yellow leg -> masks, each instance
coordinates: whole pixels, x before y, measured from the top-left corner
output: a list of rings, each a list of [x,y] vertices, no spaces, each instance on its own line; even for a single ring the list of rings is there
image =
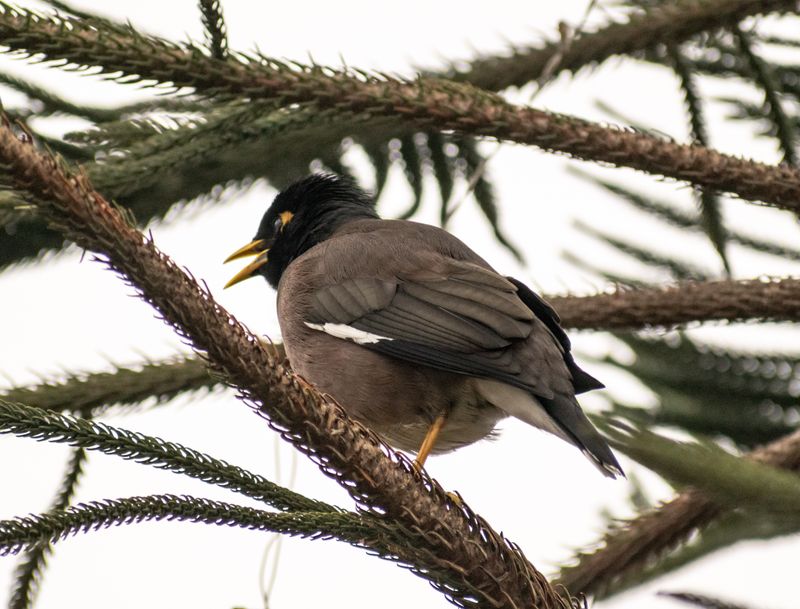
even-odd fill
[[[419,450],[416,458],[414,462],[414,466],[418,470],[422,469],[427,458],[433,448],[446,420],[446,415],[439,415],[431,426],[428,431]]]

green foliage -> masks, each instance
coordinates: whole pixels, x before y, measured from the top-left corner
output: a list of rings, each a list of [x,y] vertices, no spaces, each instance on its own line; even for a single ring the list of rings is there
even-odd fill
[[[68,133],[59,145],[68,147],[68,158],[81,162],[97,188],[106,196],[130,208],[139,222],[144,224],[166,217],[175,206],[199,197],[214,200],[208,195],[221,185],[244,184],[262,177],[279,189],[306,173],[313,160],[320,160],[330,167],[341,168],[342,142],[347,138],[363,148],[375,169],[379,191],[392,164],[401,163],[416,200],[406,217],[418,212],[423,192],[423,176],[430,175],[440,184],[442,209],[446,208],[454,183],[468,178],[467,172],[483,160],[469,139],[434,133],[424,155],[418,154],[416,142],[423,134],[393,119],[374,118],[367,114],[344,117],[336,110],[323,111],[311,104],[281,108],[270,102],[200,102],[180,99],[175,107],[160,101],[150,107],[137,106],[107,111],[114,119],[84,131]],[[39,256],[43,251],[63,247],[63,239],[28,211],[10,214],[5,222],[8,235],[0,243],[0,267]],[[484,178],[476,186],[476,198],[495,232],[514,251],[500,231],[492,192]],[[395,158],[388,143],[400,137],[402,158]],[[451,162],[441,163],[442,155]]]
[[[609,421],[603,427],[613,446],[627,455],[671,481],[704,489],[722,503],[734,508],[743,508],[785,516],[797,514],[800,506],[800,476],[792,472],[770,467],[726,452],[716,444],[709,442],[679,442],[647,430],[641,426],[631,426]]]
[[[738,510],[721,517],[695,536],[689,542],[669,553],[659,561],[655,561],[630,578],[623,578],[617,581],[600,596],[607,598],[648,582],[662,577],[719,551],[724,550],[738,543],[751,540],[759,540],[766,541],[797,533],[800,529],[800,521],[791,515],[784,517],[777,515],[756,514],[743,510]]]
[[[30,545],[15,571],[15,580],[9,605],[10,609],[24,609],[32,605],[42,573],[46,565],[46,557],[52,550],[52,544],[48,541],[42,541],[38,543]],[[86,454],[84,448],[76,448],[73,453],[68,463],[66,473],[49,512],[57,512],[65,510],[70,504],[76,490],[78,482],[83,470]]]
[[[84,417],[95,416],[115,406],[138,406],[147,401],[166,402],[185,392],[209,389],[219,383],[209,372],[204,362],[193,358],[172,358],[155,362],[145,362],[137,368],[116,367],[113,372],[69,373],[62,379],[45,381],[37,385],[12,388],[0,392],[0,399],[10,402],[18,402],[46,410],[66,412]]]
[[[299,512],[277,513],[201,498],[167,495],[149,496],[91,502],[44,514],[0,521],[0,555],[14,554],[37,547],[43,543],[52,543],[73,534],[118,525],[149,521],[170,520],[198,522],[220,526],[224,525],[318,539],[335,538],[363,547],[370,547],[366,541],[371,529],[360,524],[358,516],[339,512]]]
[[[182,474],[241,493],[281,510],[336,511],[333,507],[304,497],[288,489],[283,488],[262,477],[175,443],[99,423],[46,411],[41,409],[0,400],[0,433],[12,434],[17,436],[68,444],[88,450],[97,451]]]
[[[614,411],[625,417],[645,423],[668,425],[713,437],[724,436],[742,446],[756,446],[783,436],[798,428],[797,380],[800,375],[800,356],[739,352],[717,348],[696,341],[683,334],[664,340],[646,339],[630,334],[620,334],[616,336],[634,350],[637,359],[632,363],[610,360],[639,378],[658,396],[657,404],[649,408],[636,408],[615,404]]]
[[[701,99],[697,88],[695,75],[689,67],[680,48],[669,47],[669,55],[676,73],[680,80],[689,117],[691,135],[694,142],[703,146],[708,146],[709,142]],[[716,194],[702,189],[695,195],[701,212],[703,228],[722,259],[726,272],[730,276],[730,266],[726,251],[727,238],[721,215],[721,201]]]
[[[141,33],[131,26],[52,0],[61,17],[0,5],[0,30],[5,52],[100,71],[122,88],[136,82],[170,89],[154,99],[104,108],[75,103],[23,78],[0,73],[0,86],[22,93],[28,102],[5,109],[19,135],[60,154],[73,170],[79,166],[96,190],[143,226],[155,221],[180,222],[187,201],[221,203],[224,186],[240,190],[260,179],[279,189],[307,172],[312,164],[349,174],[348,149],[359,146],[369,160],[379,198],[390,174],[403,178],[412,195],[401,217],[415,217],[435,186],[442,227],[468,198],[480,210],[497,241],[521,261],[522,255],[501,230],[501,210],[491,180],[491,159],[482,146],[488,136],[685,180],[694,186],[695,213],[609,180],[584,176],[623,203],[679,231],[705,234],[720,258],[687,260],[678,241],[660,250],[642,242],[628,225],[616,235],[577,220],[578,232],[674,280],[702,282],[715,278],[718,261],[729,276],[732,246],[798,263],[800,250],[730,228],[723,217],[724,191],[798,210],[793,168],[763,166],[745,161],[734,167],[754,172],[731,177],[727,158],[708,150],[715,104],[703,97],[703,81],[713,78],[746,84],[762,103],[731,96],[719,99],[731,109],[729,119],[754,121],[760,135],[773,138],[785,164],[796,166],[800,95],[800,62],[770,59],[769,46],[798,49],[800,41],[741,26],[748,16],[798,10],[789,1],[630,2],[625,18],[587,32],[571,32],[565,24],[556,40],[474,60],[464,69],[410,78],[295,63],[229,49],[221,1],[198,0],[207,44],[179,44]],[[503,575],[537,583],[521,553],[460,503],[459,515],[485,546],[452,533],[444,519],[426,531],[407,502],[398,511],[417,519],[412,531],[387,509],[373,508],[369,472],[338,472],[330,453],[319,453],[307,427],[302,434],[271,422],[352,492],[366,512],[348,512],[273,483],[263,477],[181,445],[87,419],[113,409],[168,403],[176,396],[221,385],[222,368],[212,375],[203,360],[183,357],[100,373],[69,373],[34,386],[5,389],[0,397],[0,433],[75,446],[63,483],[48,513],[0,521],[0,553],[27,552],[18,566],[11,604],[16,609],[30,607],[53,542],[79,532],[149,520],[177,519],[343,541],[412,569],[462,606],[476,606],[486,599],[460,562],[468,553],[452,550],[461,541],[485,554],[488,547],[515,558]],[[624,526],[609,525],[603,550],[581,554],[573,573],[594,559],[606,565],[585,588],[606,596],[641,584],[745,539],[769,539],[799,531],[800,483],[792,461],[776,464],[723,450],[731,445],[742,451],[780,442],[800,425],[800,354],[724,350],[683,333],[655,339],[629,333],[616,336],[634,352],[633,362],[604,358],[642,381],[656,396],[651,407],[614,399],[607,431],[617,448],[671,482],[704,496],[678,494],[679,511],[652,504],[637,486],[630,499],[639,516]],[[610,130],[579,119],[510,104],[494,92],[535,83],[544,88],[556,74],[575,73],[620,55],[671,69],[684,98],[692,148],[681,147],[649,125]],[[69,507],[89,449],[212,483],[265,503],[277,513],[199,498],[164,495],[105,500]],[[0,268],[38,259],[65,246],[63,227],[51,227],[35,208],[47,198],[4,178],[0,201]],[[571,260],[609,280],[637,287],[653,281],[607,268],[570,251]],[[39,131],[40,122],[56,115],[80,118],[90,125],[57,137]],[[424,475],[425,498],[452,516],[458,508]],[[676,593],[673,598],[708,607],[729,605],[702,596]],[[696,436],[694,442],[676,441],[651,430],[656,426]],[[609,559],[614,548],[624,547],[631,561]],[[761,195],[771,185],[788,188],[773,199]],[[719,181],[694,179],[701,173],[725,177]],[[764,188],[746,189],[759,180]],[[392,474],[406,466],[400,459]]]

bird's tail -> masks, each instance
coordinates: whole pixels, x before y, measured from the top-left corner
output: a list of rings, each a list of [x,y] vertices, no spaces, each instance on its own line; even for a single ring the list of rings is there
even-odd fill
[[[557,395],[550,399],[537,398],[551,417],[556,421],[570,441],[575,444],[592,463],[607,477],[614,478],[625,475],[620,465],[608,444],[589,420],[581,409],[574,397],[562,395]]]

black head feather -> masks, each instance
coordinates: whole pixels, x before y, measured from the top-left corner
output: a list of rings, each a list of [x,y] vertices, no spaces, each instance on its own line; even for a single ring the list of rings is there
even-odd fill
[[[291,185],[279,193],[263,217],[254,239],[265,240],[269,248],[268,261],[258,272],[264,276],[272,286],[276,288],[282,274],[291,262],[312,247],[328,238],[343,224],[357,219],[378,218],[374,200],[350,178],[333,174],[313,174]]]

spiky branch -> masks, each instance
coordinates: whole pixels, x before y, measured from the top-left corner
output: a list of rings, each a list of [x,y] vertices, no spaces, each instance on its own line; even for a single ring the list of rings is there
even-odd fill
[[[481,88],[498,91],[508,87],[524,85],[539,78],[554,55],[563,53],[554,74],[564,71],[575,72],[582,68],[600,63],[613,56],[628,55],[664,44],[678,44],[699,33],[713,31],[735,25],[747,17],[775,12],[798,11],[798,2],[791,0],[679,0],[674,2],[658,3],[633,13],[622,23],[610,23],[594,31],[582,33],[565,50],[559,42],[549,42],[543,46],[524,49],[515,49],[510,55],[502,57],[489,57],[473,61],[465,72],[452,74],[451,78],[467,81]]]
[[[348,514],[337,512],[299,512],[277,513],[201,498],[169,495],[155,495],[87,503],[48,513],[0,521],[0,555],[14,554],[26,549],[35,548],[41,543],[56,542],[70,535],[111,526],[149,521],[170,520],[198,522],[289,534],[309,538],[336,538],[364,548],[382,544],[376,538],[374,527],[361,525]]]
[[[188,86],[205,95],[246,97],[279,100],[281,104],[309,103],[343,112],[398,117],[418,126],[533,145],[549,151],[565,153],[580,159],[604,162],[688,182],[695,185],[800,212],[800,170],[787,166],[775,167],[727,155],[703,147],[683,145],[638,132],[601,125],[573,117],[512,105],[498,96],[466,84],[426,78],[410,81],[314,66],[289,65],[267,57],[242,58],[223,62],[202,54],[198,49],[181,47],[165,40],[142,35],[131,28],[93,27],[78,20],[47,18],[7,7],[0,15],[0,35],[6,47],[23,55],[41,55],[47,60],[63,60],[81,66],[96,66],[120,79],[169,83],[179,88]]]
[[[214,387],[221,382],[210,374],[206,365],[202,360],[187,357],[156,362],[146,362],[137,369],[120,367],[112,372],[100,372],[89,374],[71,374],[62,380],[44,383],[28,387],[17,387],[0,392],[0,401],[24,403],[41,409],[72,413],[83,417],[94,416],[116,405],[137,406],[145,400],[154,398],[160,402],[172,399],[180,393]]]
[[[604,537],[598,550],[580,554],[575,564],[562,569],[556,582],[567,587],[572,593],[599,594],[617,579],[641,570],[651,561],[683,542],[695,531],[707,525],[723,512],[723,508],[702,491],[690,488],[668,502],[612,529]],[[800,466],[800,430],[750,453],[748,457],[757,462],[796,471]]]
[[[210,294],[163,254],[116,209],[94,190],[85,175],[71,175],[50,156],[44,155],[6,126],[0,129],[0,157],[18,189],[30,191],[49,220],[70,239],[101,256],[108,266],[133,285],[173,328],[196,348],[284,438],[315,461],[325,473],[341,483],[363,510],[382,516],[420,534],[430,557],[429,566],[450,574],[447,580],[433,583],[460,604],[492,603],[549,608],[570,606],[519,551],[465,506],[458,507],[436,482],[416,472],[409,462],[386,447],[373,433],[350,420],[337,404],[294,377],[253,335],[212,299]]]
[[[9,609],[26,609],[32,606],[46,563],[48,554],[52,551],[52,545],[49,540],[42,540],[38,543],[30,544],[27,551],[15,570],[15,580],[12,588]],[[82,448],[76,448],[68,462],[65,476],[49,511],[54,512],[61,512],[69,506],[76,491],[78,482],[83,472],[83,468],[86,458],[86,451]]]
[[[585,329],[640,329],[645,327],[672,326],[700,320],[722,320],[733,321],[750,319],[773,320],[800,320],[800,280],[791,278],[777,279],[761,279],[690,282],[669,286],[635,289],[621,289],[584,298],[550,297],[550,302],[558,310],[564,324],[569,327]]]

